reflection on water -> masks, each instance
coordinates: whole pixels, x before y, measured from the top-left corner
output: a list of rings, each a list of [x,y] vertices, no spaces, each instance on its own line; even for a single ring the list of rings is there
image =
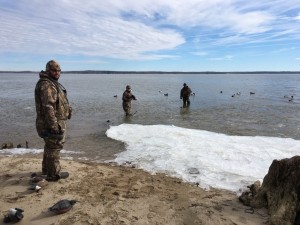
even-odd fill
[[[300,75],[270,75],[266,74],[260,75],[233,74],[187,75],[166,75],[156,74],[152,75],[126,74],[93,75],[83,74],[62,74],[60,81],[68,91],[70,102],[74,109],[74,114],[69,123],[69,135],[65,147],[66,149],[85,152],[87,156],[97,159],[109,158],[124,149],[124,145],[106,137],[105,132],[110,125],[118,125],[123,123],[151,125],[156,124],[174,125],[182,127],[205,130],[233,135],[250,136],[264,136],[287,137],[299,139],[300,117],[300,107],[298,98]],[[37,135],[35,129],[35,111],[33,90],[38,79],[38,74],[1,74],[1,85],[0,96],[0,119],[1,131],[0,138],[2,142],[10,141],[16,144],[29,141],[30,147],[43,148],[43,142]],[[133,117],[125,117],[122,107],[121,97],[127,83],[131,85],[134,95],[139,99],[132,102],[132,112],[138,111]],[[182,104],[179,93],[185,81],[196,94],[191,97],[191,106],[187,108],[181,108]],[[293,95],[294,99],[291,103],[282,96]],[[166,97],[163,93],[169,93]]]

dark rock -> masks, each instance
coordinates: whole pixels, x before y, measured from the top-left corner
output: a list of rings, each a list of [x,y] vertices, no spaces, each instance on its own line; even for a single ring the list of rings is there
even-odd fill
[[[300,206],[300,156],[293,156],[295,157],[279,160],[274,160],[271,165],[269,169],[268,174],[264,177],[263,182],[261,187],[253,186],[253,191],[244,192],[239,199],[241,201],[246,205],[248,205],[254,208],[259,208],[266,207],[270,215],[269,225],[293,225],[299,220]]]

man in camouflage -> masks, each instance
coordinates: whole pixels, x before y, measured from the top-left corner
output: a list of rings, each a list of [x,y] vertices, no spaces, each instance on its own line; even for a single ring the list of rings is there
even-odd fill
[[[123,107],[124,112],[125,110],[126,116],[128,116],[132,115],[131,112],[131,100],[137,100],[135,96],[132,93],[131,87],[128,85],[127,85],[122,97],[123,103],[122,105]]]
[[[47,176],[47,180],[52,181],[60,180],[60,172],[61,168],[59,160],[60,156],[60,150],[62,150],[65,142],[66,134],[66,120],[71,118],[72,110],[68,102],[66,89],[58,82],[61,70],[60,66],[56,61],[52,60],[46,64],[46,71],[42,71],[38,74],[40,78],[35,87],[35,101],[37,117],[36,120],[36,128],[39,136],[44,139],[45,144],[42,165],[42,173]]]
[[[192,92],[190,88],[188,87],[186,83],[185,84],[184,82],[183,87],[180,92],[180,99],[184,100],[183,101],[183,108],[189,107],[190,106],[190,102],[189,98]]]

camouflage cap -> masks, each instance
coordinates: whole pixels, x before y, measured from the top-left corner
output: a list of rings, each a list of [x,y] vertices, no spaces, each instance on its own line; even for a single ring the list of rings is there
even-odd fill
[[[47,62],[46,67],[46,71],[55,70],[61,70],[59,63],[54,60],[49,60],[51,61]]]

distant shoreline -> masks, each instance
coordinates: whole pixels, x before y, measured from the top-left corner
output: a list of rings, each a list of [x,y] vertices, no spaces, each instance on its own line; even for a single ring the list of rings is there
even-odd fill
[[[95,70],[84,70],[80,71],[64,71],[61,73],[68,74],[299,74],[300,76],[300,71],[254,71],[226,72],[206,71],[198,72],[174,71],[168,72],[170,71],[121,71]],[[39,73],[39,71],[0,71],[0,73]]]

